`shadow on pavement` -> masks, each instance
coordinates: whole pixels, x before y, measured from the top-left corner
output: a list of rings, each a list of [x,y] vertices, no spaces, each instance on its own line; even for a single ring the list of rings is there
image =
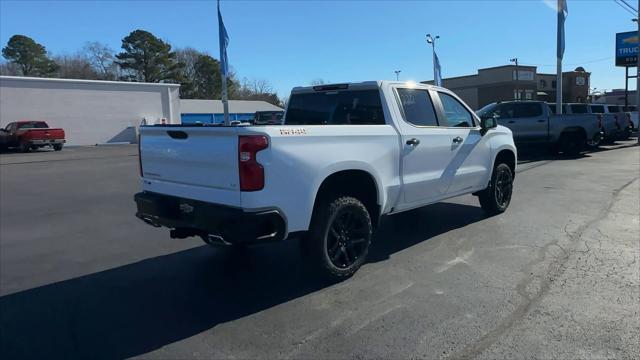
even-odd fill
[[[240,252],[203,246],[40,287],[0,297],[0,358],[7,359],[101,358],[106,359],[123,358],[143,354],[210,329],[221,323],[235,320],[327,287],[331,285],[305,266],[298,254],[298,244],[291,241],[256,247]],[[484,215],[479,207],[441,202],[429,207],[385,218],[370,254],[372,262],[387,260],[391,254],[438,235],[483,219]]]

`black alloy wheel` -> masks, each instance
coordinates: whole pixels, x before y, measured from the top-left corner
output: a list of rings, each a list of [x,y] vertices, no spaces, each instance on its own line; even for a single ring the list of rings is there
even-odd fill
[[[346,269],[353,265],[359,259],[366,254],[370,235],[369,224],[369,220],[359,209],[351,207],[343,207],[334,216],[327,235],[326,247],[327,255],[333,265],[341,269]]]
[[[506,171],[504,168],[500,168],[498,173],[494,189],[495,199],[498,206],[502,208],[506,208],[510,202],[512,194],[513,186],[513,180],[510,171]]]

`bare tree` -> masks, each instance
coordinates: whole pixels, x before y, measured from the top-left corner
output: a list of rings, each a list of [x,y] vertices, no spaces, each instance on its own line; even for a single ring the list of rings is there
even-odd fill
[[[11,76],[18,76],[22,75],[20,70],[19,65],[16,64],[11,62],[4,62],[0,64],[0,75]]]
[[[323,85],[328,83],[328,82],[321,78],[317,78],[312,80],[311,79],[310,85],[314,86],[319,85]]]
[[[63,55],[54,57],[54,61],[58,64],[59,67],[56,75],[61,78],[76,79],[84,79],[95,80],[100,78],[100,74],[94,69],[90,60],[81,54],[80,53],[72,55]]]
[[[93,67],[99,75],[100,79],[109,80],[114,80],[118,78],[119,72],[118,66],[115,62],[114,50],[102,43],[95,41],[97,42],[89,42],[85,44],[83,51]]]

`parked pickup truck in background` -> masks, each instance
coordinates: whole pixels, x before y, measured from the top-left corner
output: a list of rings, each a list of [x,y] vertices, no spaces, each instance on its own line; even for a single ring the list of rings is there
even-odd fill
[[[623,111],[623,106],[619,105],[599,104],[590,104],[591,112],[597,114],[613,114],[616,127],[616,136],[614,140],[626,140],[630,137],[633,132],[634,126],[632,121],[630,112]]]
[[[141,126],[139,143],[142,192],[136,194],[137,216],[148,224],[170,228],[170,234],[174,239],[200,235],[206,243],[222,243],[234,246],[299,237],[304,256],[332,277],[343,278],[352,275],[365,261],[374,230],[380,222],[380,217],[413,209],[459,195],[472,193],[478,196],[483,209],[492,214],[504,212],[510,203],[517,155],[510,129],[496,125],[494,118],[480,119],[451,91],[438,87],[399,82],[373,81],[369,82],[294,88],[291,94],[283,126],[190,126]]]
[[[511,129],[516,144],[539,144],[552,145],[556,150],[569,155],[574,155],[580,152],[587,143],[597,145],[600,141],[602,136],[598,119],[596,115],[554,115],[547,103],[540,101],[506,101],[508,102],[492,103],[477,111],[478,116],[482,119],[496,117],[499,123]]]
[[[0,148],[8,148],[12,147],[17,149],[22,152],[27,152],[31,149],[35,150],[41,147],[49,146],[58,151],[62,150],[63,145],[65,142],[65,133],[63,129],[59,128],[50,128],[46,122],[42,121],[19,121],[10,123],[3,129],[0,129]]]
[[[254,116],[253,125],[278,125],[282,124],[284,115],[284,111],[257,111]]]

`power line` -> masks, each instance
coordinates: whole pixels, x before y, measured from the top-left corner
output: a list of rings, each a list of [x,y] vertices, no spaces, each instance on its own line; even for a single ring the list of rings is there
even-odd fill
[[[631,14],[635,16],[637,16],[637,12],[635,12],[627,7],[626,4],[627,6],[626,2],[623,6],[623,4],[624,3],[618,2],[622,0],[614,0],[615,3],[623,9]]]
[[[625,0],[619,0],[621,1],[628,7],[637,14],[638,12],[638,10],[636,9]]]

